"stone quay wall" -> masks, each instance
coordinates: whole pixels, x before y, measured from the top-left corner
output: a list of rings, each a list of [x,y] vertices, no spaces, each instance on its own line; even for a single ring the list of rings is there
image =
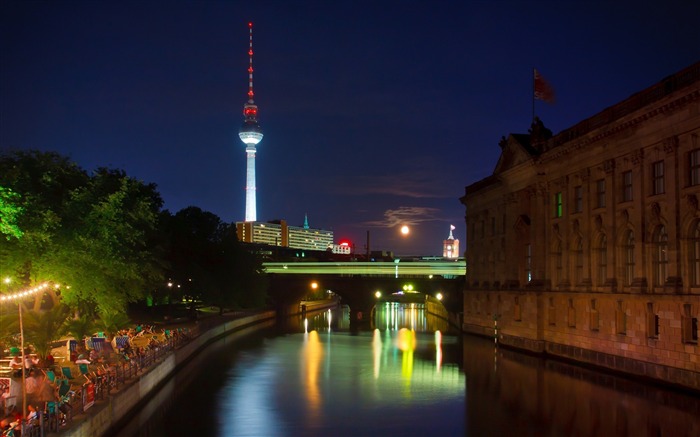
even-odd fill
[[[548,291],[496,290],[485,291],[467,290],[465,294],[464,320],[462,327],[465,332],[496,338],[499,344],[597,366],[637,377],[649,379],[700,392],[700,348],[696,342],[684,341],[684,325],[688,320],[683,310],[689,301],[698,304],[697,296],[679,295],[648,295],[617,293],[593,293]]]
[[[125,419],[133,410],[141,405],[143,400],[162,384],[197,352],[215,340],[246,327],[275,319],[277,315],[275,311],[267,311],[234,319],[216,326],[204,332],[185,345],[168,355],[159,363],[147,369],[118,392],[110,395],[103,401],[98,402],[82,417],[76,417],[70,427],[56,435],[68,437],[91,437],[103,435],[114,425]]]

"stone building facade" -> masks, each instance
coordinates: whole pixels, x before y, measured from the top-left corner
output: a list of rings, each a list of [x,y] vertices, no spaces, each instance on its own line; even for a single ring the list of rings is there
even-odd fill
[[[700,391],[700,348],[698,344],[698,320],[700,310],[700,62],[555,135],[536,118],[528,134],[511,134],[500,141],[502,152],[492,175],[467,187],[461,201],[466,206],[467,244],[467,284],[464,295],[464,331],[498,337],[499,343],[580,361],[666,382]]]

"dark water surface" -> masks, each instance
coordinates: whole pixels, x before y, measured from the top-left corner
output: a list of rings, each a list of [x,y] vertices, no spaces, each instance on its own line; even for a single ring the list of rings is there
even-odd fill
[[[132,422],[115,435],[128,436],[414,436],[659,436],[700,436],[700,398],[694,396],[639,383],[574,366],[498,348],[486,339],[451,334],[443,320],[425,316],[423,308],[388,304],[377,310],[373,323],[350,333],[348,310],[321,313],[305,321],[298,319],[288,321],[286,327],[271,326],[261,331],[238,333],[216,342],[176,375]]]

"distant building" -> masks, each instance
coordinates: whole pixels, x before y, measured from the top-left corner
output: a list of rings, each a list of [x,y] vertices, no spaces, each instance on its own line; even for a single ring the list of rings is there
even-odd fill
[[[349,243],[345,242],[338,244],[332,244],[331,247],[331,252],[334,254],[339,254],[348,255],[352,254],[352,249]]]
[[[460,256],[459,247],[459,240],[454,238],[453,233],[455,229],[454,225],[450,225],[450,232],[448,238],[445,240],[443,240],[443,257],[450,259],[455,259]]]
[[[333,231],[327,230],[309,228],[307,219],[303,227],[289,226],[285,220],[269,222],[236,222],[237,235],[240,242],[252,243],[316,251],[327,251],[333,244]]]
[[[511,134],[500,142],[501,154],[492,176],[467,186],[462,201],[466,209],[467,240],[467,285],[464,292],[464,330],[493,337],[495,327],[499,343],[584,362],[700,390],[700,348],[698,344],[698,321],[700,302],[700,63],[695,64],[554,136],[537,118],[528,134]]]

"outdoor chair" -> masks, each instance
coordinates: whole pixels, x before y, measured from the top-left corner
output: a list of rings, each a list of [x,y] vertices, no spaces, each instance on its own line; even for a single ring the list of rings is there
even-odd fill
[[[56,376],[54,371],[52,370],[46,370],[45,373],[49,381],[53,384],[56,382]]]
[[[68,379],[74,379],[74,377],[72,376],[70,367],[62,367],[61,370],[63,374],[64,377]]]
[[[79,364],[78,366],[81,374],[83,375],[87,375],[89,372],[88,365],[86,364]]]

